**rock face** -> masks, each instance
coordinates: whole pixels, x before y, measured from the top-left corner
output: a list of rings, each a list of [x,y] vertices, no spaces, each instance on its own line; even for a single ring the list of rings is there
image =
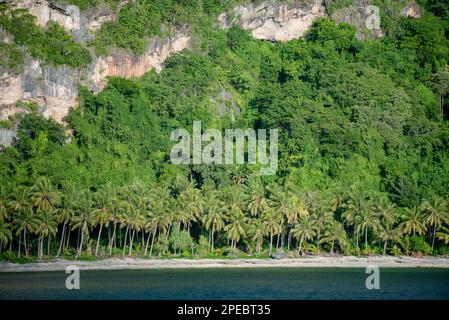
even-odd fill
[[[384,36],[384,32],[380,29],[380,13],[378,8],[373,5],[373,0],[354,0],[350,6],[336,10],[335,12],[329,13],[329,6],[336,0],[294,0],[290,1],[272,0],[267,0],[260,3],[251,2],[247,4],[237,6],[230,12],[222,13],[218,18],[218,22],[220,27],[225,29],[230,28],[233,24],[237,24],[244,29],[252,31],[254,38],[272,41],[286,41],[303,37],[316,19],[324,17],[331,18],[339,23],[345,22],[354,25],[357,30],[357,38],[363,39],[367,36],[373,39]],[[420,7],[413,1],[403,1],[405,7],[401,14],[405,16],[419,18],[421,15]]]
[[[224,13],[219,16],[219,20],[221,28],[229,28],[234,23],[238,24],[244,29],[248,29],[252,30],[252,34],[255,38],[259,39],[275,41],[286,41],[302,37],[312,24],[317,18],[326,16],[326,9],[322,0],[315,0],[310,2],[292,1],[294,2],[269,1],[265,1],[259,4],[251,3],[247,5],[241,5],[234,8],[235,19],[231,19],[230,15]]]
[[[173,31],[171,37],[161,38],[157,37],[150,40],[146,50],[143,55],[136,55],[125,50],[111,49],[109,56],[94,56],[93,61],[87,68],[79,69],[72,69],[65,66],[58,67],[43,65],[38,61],[28,56],[25,59],[24,68],[20,75],[15,74],[9,70],[0,70],[0,120],[5,119],[18,112],[28,112],[16,106],[17,101],[28,101],[37,103],[40,111],[44,116],[53,118],[57,121],[62,123],[70,108],[77,105],[78,84],[85,85],[95,93],[103,89],[109,76],[114,76],[127,78],[138,77],[153,69],[160,71],[166,58],[172,53],[191,47],[191,39],[188,28],[181,28]],[[115,19],[115,14],[110,9],[100,8],[93,9],[89,12],[80,14],[76,9],[42,0],[9,1],[10,6],[21,8],[25,8],[37,17],[37,24],[44,25],[51,21],[55,21],[61,24],[67,31],[73,35],[76,41],[84,42],[91,37],[91,31],[99,28],[103,22]],[[0,42],[12,42],[9,35],[2,33],[0,37]],[[3,143],[11,139],[2,139]]]

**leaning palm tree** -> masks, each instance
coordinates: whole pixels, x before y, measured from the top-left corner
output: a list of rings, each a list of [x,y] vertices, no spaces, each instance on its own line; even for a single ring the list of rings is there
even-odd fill
[[[422,211],[422,207],[413,206],[412,208],[405,208],[404,213],[401,217],[402,221],[399,226],[399,227],[403,234],[423,235],[428,230],[424,222],[424,216]]]
[[[335,254],[334,253],[335,244],[338,243],[340,247],[340,249],[345,246],[347,245],[347,235],[342,224],[341,223],[334,220],[326,230],[324,234],[324,236],[322,240],[323,243],[331,243],[331,254]]]
[[[316,234],[316,227],[315,223],[311,217],[309,216],[310,217],[305,217],[299,220],[299,221],[294,227],[292,230],[292,234],[295,239],[299,241],[298,249],[297,250],[299,254],[302,252],[302,245],[304,241],[308,241],[313,239],[313,238]]]
[[[431,234],[432,238],[432,251],[433,249],[437,231],[441,226],[449,221],[449,215],[448,204],[446,200],[441,197],[435,196],[429,201],[424,202],[422,206],[423,210],[424,223],[432,230]]]

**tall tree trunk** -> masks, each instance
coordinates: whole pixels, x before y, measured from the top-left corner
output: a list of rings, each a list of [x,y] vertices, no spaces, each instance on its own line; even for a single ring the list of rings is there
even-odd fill
[[[97,241],[96,249],[95,252],[95,256],[99,255],[98,254],[99,246],[100,239],[101,237],[102,229],[103,226],[100,222],[100,227],[98,236]]]
[[[29,254],[28,251],[27,243],[26,239],[27,229],[25,226],[24,231],[24,243],[25,255],[27,258]]]
[[[431,249],[432,247],[432,253],[433,251],[434,245],[436,234],[436,224],[435,224],[433,229],[432,238],[432,244]]]
[[[18,254],[19,259],[21,255],[21,232],[19,235],[19,243]]]
[[[50,256],[50,248],[51,240],[51,236],[50,232],[48,236],[47,249],[47,255]]]
[[[270,257],[272,253],[272,246],[273,238],[273,234],[274,233],[270,232],[270,248],[269,253]]]
[[[152,237],[151,245],[150,250],[150,257],[152,257],[152,253],[154,241],[157,230],[157,224],[154,229],[154,231]]]
[[[384,243],[383,252],[384,257],[386,254],[386,252],[388,240],[387,239]]]
[[[76,257],[77,258],[79,258],[82,252],[82,248],[84,239],[84,225],[81,229],[81,233],[80,231],[81,237],[80,242],[78,250]]]
[[[215,252],[214,251],[214,227],[212,227],[211,238],[211,242],[212,246],[211,247],[211,253]]]
[[[317,233],[317,251],[319,255],[320,252],[320,234],[321,228],[318,228]]]
[[[65,224],[64,222],[63,227],[61,238],[60,244],[58,250],[56,257],[60,257],[59,256],[61,252],[64,241],[66,226],[66,222]]]
[[[135,229],[133,229],[132,235],[130,240],[129,251],[128,255],[131,256],[133,244],[133,241],[135,233]]]
[[[152,235],[151,232],[149,232],[147,238],[144,251],[144,256],[148,255],[147,254],[149,244],[151,236]]]
[[[128,225],[126,228],[125,235],[125,237],[124,242],[122,255],[124,256],[125,254],[126,246],[127,238],[129,227]]]
[[[333,256],[334,252],[335,239],[332,241],[331,253]]]
[[[301,254],[302,248],[303,236],[301,236],[299,246],[298,253]]]

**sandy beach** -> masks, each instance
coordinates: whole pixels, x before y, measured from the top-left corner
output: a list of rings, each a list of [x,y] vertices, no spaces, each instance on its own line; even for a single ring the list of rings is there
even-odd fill
[[[159,269],[182,268],[220,268],[289,267],[294,267],[299,268],[306,267],[363,268],[369,265],[374,265],[382,268],[412,268],[416,267],[437,268],[449,268],[449,258],[433,257],[395,257],[385,256],[365,257],[343,256],[328,257],[318,256],[311,256],[307,257],[278,259],[197,259],[150,259],[128,258],[115,258],[92,261],[75,261],[59,259],[43,262],[20,264],[5,262],[0,262],[0,272],[23,272],[46,271],[64,271],[68,265],[73,265],[77,266],[82,270],[107,270],[130,269]]]

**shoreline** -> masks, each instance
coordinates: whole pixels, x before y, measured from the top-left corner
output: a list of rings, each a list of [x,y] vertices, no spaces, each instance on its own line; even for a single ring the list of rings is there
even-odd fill
[[[67,266],[73,265],[78,267],[82,270],[89,270],[164,269],[207,268],[262,268],[285,267],[290,268],[294,267],[299,268],[311,267],[316,268],[365,268],[369,265],[374,265],[383,268],[449,268],[449,258],[433,257],[419,257],[421,258],[401,256],[400,257],[388,256],[359,257],[349,256],[337,256],[333,257],[325,256],[308,256],[308,257],[276,259],[246,259],[242,258],[230,259],[155,259],[129,258],[114,258],[92,261],[81,261],[57,259],[46,262],[41,262],[21,264],[6,262],[0,262],[0,273],[5,272],[30,272],[53,271],[65,271]]]

